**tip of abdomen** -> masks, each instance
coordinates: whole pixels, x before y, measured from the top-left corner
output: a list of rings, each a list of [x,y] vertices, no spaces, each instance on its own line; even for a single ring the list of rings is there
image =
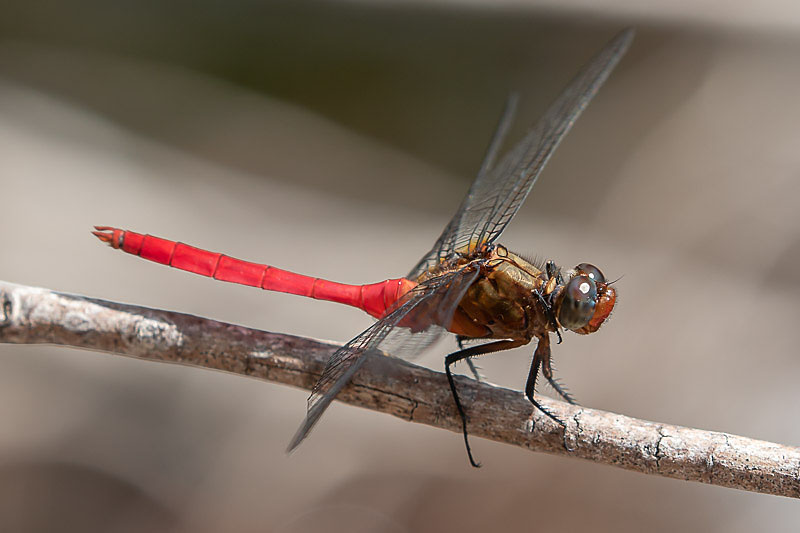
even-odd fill
[[[124,231],[117,228],[106,226],[94,226],[95,231],[91,232],[93,235],[103,242],[116,249],[120,248],[122,244],[122,238],[124,234]]]

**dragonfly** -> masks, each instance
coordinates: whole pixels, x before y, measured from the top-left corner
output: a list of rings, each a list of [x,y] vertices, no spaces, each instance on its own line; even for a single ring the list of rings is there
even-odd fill
[[[309,397],[306,416],[288,446],[290,452],[302,442],[340,391],[347,385],[371,353],[413,358],[447,332],[455,334],[459,349],[445,357],[445,372],[462,428],[463,439],[470,464],[479,468],[469,444],[467,411],[458,393],[451,367],[465,360],[477,380],[482,379],[471,359],[537,342],[523,393],[532,405],[566,430],[565,423],[536,399],[536,385],[540,370],[557,394],[572,405],[576,401],[554,376],[551,361],[551,334],[561,342],[563,329],[586,335],[597,331],[610,315],[618,297],[615,289],[596,266],[583,262],[571,269],[561,268],[552,260],[535,261],[514,253],[497,241],[523,203],[552,154],[630,46],[635,32],[629,28],[616,35],[585,65],[549,107],[537,124],[497,162],[497,158],[516,113],[518,97],[510,95],[475,179],[456,212],[432,247],[406,276],[363,285],[344,284],[283,270],[269,265],[248,262],[174,241],[107,226],[95,226],[94,235],[110,246],[152,261],[219,280],[346,304],[363,310],[378,320],[332,354]]]

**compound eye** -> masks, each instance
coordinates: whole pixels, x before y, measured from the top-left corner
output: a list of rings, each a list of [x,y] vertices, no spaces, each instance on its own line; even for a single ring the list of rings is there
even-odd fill
[[[573,330],[579,329],[587,325],[593,316],[597,301],[597,288],[593,279],[588,276],[588,275],[575,275],[567,284],[564,289],[564,295],[559,312],[559,321],[563,327]]]
[[[575,268],[578,273],[585,275],[589,277],[596,283],[603,283],[606,281],[604,276],[600,270],[592,264],[586,263],[581,263]]]

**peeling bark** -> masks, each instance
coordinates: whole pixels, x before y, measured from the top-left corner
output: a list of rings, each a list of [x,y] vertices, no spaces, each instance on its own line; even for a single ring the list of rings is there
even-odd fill
[[[800,498],[800,449],[738,436],[645,421],[544,398],[539,401],[568,424],[566,433],[547,417],[535,411],[520,392],[458,376],[458,385],[468,408],[470,434],[538,451],[581,458],[640,472],[775,495]],[[0,282],[0,342],[25,344],[48,343],[93,349],[127,356],[205,367],[311,389],[336,345],[309,339],[261,331],[178,313],[139,307]],[[372,357],[338,397],[339,401],[393,415],[408,420],[461,433],[460,425],[444,374],[389,357]]]

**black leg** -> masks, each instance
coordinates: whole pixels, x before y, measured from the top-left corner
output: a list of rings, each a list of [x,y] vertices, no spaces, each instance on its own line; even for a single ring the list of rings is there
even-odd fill
[[[475,364],[471,358],[467,358],[466,361],[470,371],[473,375],[476,381],[481,382],[483,381],[483,377],[480,373],[480,368]],[[464,349],[464,341],[468,338],[457,334],[456,340],[460,351]]]
[[[533,291],[540,303],[543,307],[545,313],[548,317],[548,319],[552,327],[558,338],[558,344],[561,344],[562,338],[554,313],[552,312],[552,308],[541,293],[540,291],[536,290]]]
[[[563,278],[558,270],[553,260],[547,260],[546,265],[545,271],[549,279],[556,275],[556,280],[558,284],[563,284]]]
[[[543,306],[548,317],[552,327],[558,338],[558,344],[561,344],[562,338],[552,307],[549,302],[545,300],[542,294],[537,291],[536,293],[539,300]],[[555,275],[557,284],[563,284],[563,279],[555,264],[552,260],[548,260],[545,266],[545,270],[548,280],[553,278]],[[553,294],[548,295],[548,300],[552,301]]]
[[[549,279],[550,278],[551,278],[555,275],[556,271],[556,266],[553,260],[548,260],[545,265],[545,271]]]
[[[469,358],[465,360],[467,364],[476,381],[480,382],[483,381],[479,369],[475,364],[472,359]]]
[[[554,377],[551,365],[551,357],[549,356],[542,360],[542,370],[548,382],[555,391],[568,403],[572,405],[577,405],[576,401],[565,386],[564,386],[557,380]]]
[[[513,348],[520,346],[526,343],[525,341],[510,340],[502,340],[478,346],[462,349],[457,352],[450,354],[445,358],[445,368],[448,381],[458,413],[461,419],[464,440],[470,463],[474,467],[480,467],[480,463],[478,463],[474,460],[468,440],[467,425],[467,418],[456,389],[455,382],[450,367],[454,363],[468,358]]]
[[[566,429],[566,424],[551,412],[536,401],[534,395],[536,382],[539,370],[543,361],[547,361],[547,366],[549,369],[549,363],[550,349],[548,337],[543,337],[539,339],[539,343],[536,349],[531,367],[525,388],[525,395],[534,406],[554,421]]]
[[[546,377],[546,378],[553,389],[568,403],[572,405],[578,405],[575,399],[566,387],[562,385],[559,381],[552,377]]]

